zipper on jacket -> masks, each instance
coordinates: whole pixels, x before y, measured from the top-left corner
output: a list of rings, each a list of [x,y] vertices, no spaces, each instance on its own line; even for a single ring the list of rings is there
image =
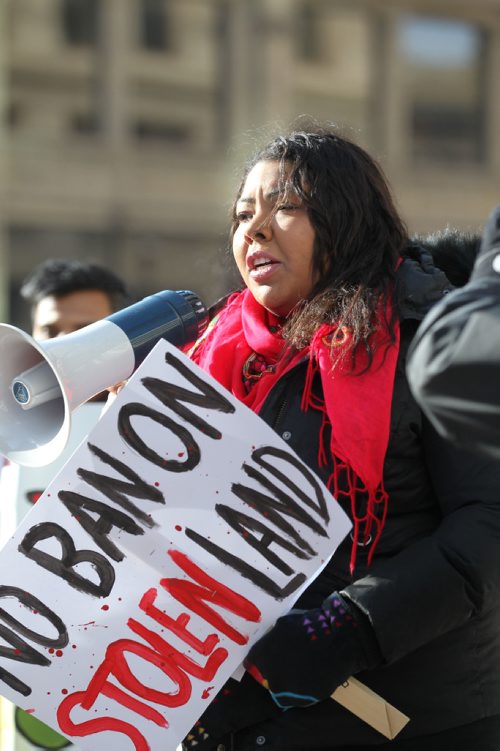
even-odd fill
[[[282,388],[284,383],[291,378],[291,374],[295,372],[307,359],[305,356],[301,361],[297,363],[289,370],[281,376],[281,378],[271,389],[259,411],[259,415],[266,411],[266,407],[272,396],[273,391],[278,388]],[[273,430],[278,433],[278,425],[283,415],[288,404],[288,400],[286,396],[283,396],[281,400],[278,404],[276,415],[272,423],[268,423]]]
[[[288,402],[285,396],[280,403],[277,412],[276,416],[271,426],[275,432],[278,432],[277,428],[281,418],[282,417]]]

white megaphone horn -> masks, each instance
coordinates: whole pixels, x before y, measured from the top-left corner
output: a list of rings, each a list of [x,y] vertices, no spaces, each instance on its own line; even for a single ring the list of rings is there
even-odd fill
[[[15,463],[30,467],[44,466],[57,458],[67,443],[71,425],[71,413],[84,402],[105,389],[129,378],[158,341],[162,338],[181,348],[192,343],[203,333],[208,321],[207,309],[194,292],[164,290],[71,334],[39,343],[22,330],[7,324],[0,324],[0,453]]]

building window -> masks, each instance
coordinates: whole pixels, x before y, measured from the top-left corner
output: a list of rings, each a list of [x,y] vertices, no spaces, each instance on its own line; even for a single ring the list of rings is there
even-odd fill
[[[79,112],[73,114],[70,118],[70,128],[73,133],[84,136],[94,136],[98,134],[100,130],[100,124],[99,119],[96,113],[86,112]]]
[[[164,51],[171,47],[171,31],[169,14],[167,5],[165,0],[140,0],[140,18],[139,22],[140,34],[140,43],[143,48],[152,51]]]
[[[21,108],[18,104],[11,102],[6,106],[5,111],[5,123],[8,129],[15,129],[21,125],[22,119],[22,112]]]
[[[481,162],[484,156],[484,66],[486,41],[483,32],[476,26],[456,20],[427,17],[405,16],[401,21],[399,41],[403,63],[412,154],[415,159],[441,162]]]
[[[321,29],[321,10],[316,0],[302,0],[298,3],[295,30],[297,57],[305,62],[320,62],[323,58],[323,43]]]
[[[132,126],[132,132],[135,138],[142,143],[184,145],[192,141],[192,133],[191,129],[188,125],[146,120],[142,119],[136,121]]]
[[[65,40],[68,44],[78,46],[93,46],[97,43],[99,22],[99,0],[62,0],[62,20],[63,32]]]

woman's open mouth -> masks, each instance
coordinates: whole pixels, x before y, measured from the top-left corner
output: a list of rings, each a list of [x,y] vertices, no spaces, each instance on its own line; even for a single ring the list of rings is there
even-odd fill
[[[259,281],[264,281],[274,274],[274,272],[282,265],[270,257],[266,254],[261,254],[259,253],[249,259],[249,275],[252,280]]]

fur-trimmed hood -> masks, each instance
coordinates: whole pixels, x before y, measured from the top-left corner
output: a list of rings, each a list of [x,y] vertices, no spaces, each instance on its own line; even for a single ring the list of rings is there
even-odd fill
[[[479,235],[467,235],[454,230],[450,230],[440,233],[436,233],[423,238],[415,238],[410,241],[403,254],[403,261],[398,270],[396,281],[396,300],[402,319],[422,320],[433,305],[449,292],[466,284],[471,274],[476,257],[479,251],[481,239]]]

